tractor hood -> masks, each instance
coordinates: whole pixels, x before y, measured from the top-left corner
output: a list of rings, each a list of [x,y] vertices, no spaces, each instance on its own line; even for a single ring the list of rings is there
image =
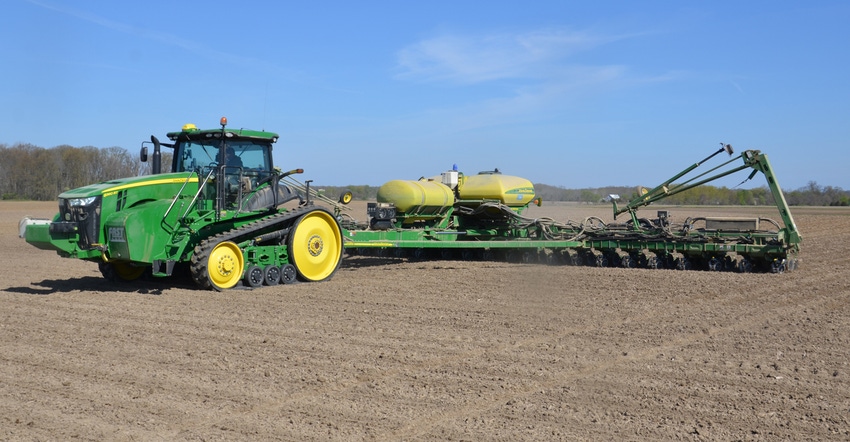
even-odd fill
[[[88,198],[100,196],[108,197],[114,195],[120,191],[138,188],[150,188],[154,186],[158,187],[162,186],[169,187],[176,185],[181,185],[187,181],[192,182],[197,182],[197,176],[187,172],[173,173],[152,175],[128,178],[124,178],[102,182],[95,184],[66,191],[59,195],[59,199],[73,199]]]
[[[198,175],[188,172],[182,172],[111,180],[63,192],[59,196],[59,213],[51,220],[44,220],[24,218],[19,225],[20,236],[25,238],[27,242],[41,249],[57,251],[61,256],[71,256],[83,259],[98,259],[102,254],[106,232],[102,227],[101,220],[107,220],[114,216],[119,216],[122,211],[145,204],[164,202],[166,207],[176,198],[197,192]],[[162,216],[163,209],[157,213]]]

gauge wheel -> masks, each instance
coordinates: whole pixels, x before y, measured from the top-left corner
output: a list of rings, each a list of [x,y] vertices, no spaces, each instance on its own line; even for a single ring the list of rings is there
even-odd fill
[[[346,190],[340,194],[338,201],[343,204],[345,205],[349,204],[352,200],[353,199],[353,195],[351,191],[350,190]]]
[[[326,210],[317,209],[302,216],[296,221],[289,239],[289,246],[290,258],[300,278],[306,281],[321,281],[330,278],[338,268],[341,262],[342,252],[342,235],[337,220]]]
[[[244,269],[244,260],[242,252],[235,243],[229,241],[225,241],[216,245],[210,252],[207,265],[207,274],[210,282],[215,290],[222,290],[231,288],[237,284],[242,278]]]

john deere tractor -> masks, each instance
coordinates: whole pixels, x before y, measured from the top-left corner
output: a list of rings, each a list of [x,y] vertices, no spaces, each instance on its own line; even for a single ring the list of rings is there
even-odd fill
[[[498,169],[467,176],[455,168],[430,178],[390,181],[379,188],[376,202],[367,203],[367,224],[341,214],[352,194],[344,193],[336,202],[294,179],[300,168],[281,173],[272,163],[272,147],[279,135],[262,131],[228,129],[225,117],[217,129],[200,130],[191,124],[167,135],[171,143],[161,143],[155,136],[142,147],[141,161],[151,161],[151,175],[103,182],[59,194],[59,212],[52,220],[23,218],[19,234],[36,247],[57,251],[60,255],[98,262],[101,273],[110,280],[132,281],[145,276],[166,276],[185,268],[199,287],[218,290],[303,281],[322,281],[332,276],[340,265],[343,249],[353,254],[422,258],[503,259],[508,261],[686,270],[690,269],[783,272],[797,269],[802,239],[766,154],[756,150],[746,150],[736,156],[728,143],[651,190],[642,190],[623,207],[614,202],[614,216],[628,212],[630,219],[623,223],[608,223],[590,216],[583,223],[525,216],[521,213],[539,199],[530,180],[502,174]],[[682,223],[674,223],[667,210],[659,210],[657,218],[638,217],[637,209],[708,182],[750,169],[746,182],[759,173],[765,175],[782,223],[763,217],[689,217]],[[707,172],[692,176],[696,169],[725,151],[731,158]],[[162,147],[173,149],[170,172],[161,173]],[[312,204],[316,199],[330,209]]]
[[[270,132],[228,128],[226,118],[222,118],[218,129],[202,130],[186,124],[181,131],[168,133],[169,143],[161,142],[154,136],[142,147],[140,160],[151,163],[151,175],[107,181],[67,191],[59,195],[59,213],[51,220],[24,218],[20,224],[20,235],[37,248],[57,251],[60,255],[96,262],[103,276],[111,280],[132,281],[147,275],[162,277],[171,275],[178,268],[186,268],[199,287],[223,291],[238,286],[272,285],[297,281],[321,281],[330,278],[340,266],[343,242],[340,227],[334,214],[310,201],[309,181],[306,194],[280,180],[304,170],[296,169],[281,173],[273,164],[272,148],[279,135]],[[162,148],[174,149],[169,172],[161,171]]]

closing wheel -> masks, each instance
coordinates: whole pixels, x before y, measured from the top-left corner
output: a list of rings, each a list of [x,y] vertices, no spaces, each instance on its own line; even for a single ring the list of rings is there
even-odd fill
[[[787,268],[787,264],[785,259],[774,259],[771,264],[771,272],[781,274],[785,272]]]
[[[116,282],[126,282],[136,280],[143,276],[145,272],[150,267],[142,266],[135,266],[127,262],[115,261],[111,262],[100,262],[98,266],[101,273],[106,279]]]
[[[646,263],[646,267],[650,269],[662,269],[663,267],[663,263],[658,257],[653,255],[648,257]]]
[[[724,270],[725,266],[724,261],[715,257],[712,257],[708,262],[708,267],[710,271],[720,271]]]
[[[753,266],[752,261],[746,258],[741,258],[739,262],[738,263],[737,268],[739,273],[749,273],[753,271]]]
[[[341,263],[342,251],[342,235],[337,221],[329,212],[322,210],[315,210],[304,215],[297,220],[289,239],[290,258],[300,277],[307,281],[322,281],[332,276]]]
[[[623,268],[633,268],[637,267],[637,261],[633,256],[626,254],[621,256],[620,257],[620,266]]]
[[[213,248],[209,255],[207,270],[209,280],[213,287],[218,290],[228,289],[236,285],[242,277],[244,268],[244,260],[242,252],[236,244],[230,241],[226,241],[218,244]]]

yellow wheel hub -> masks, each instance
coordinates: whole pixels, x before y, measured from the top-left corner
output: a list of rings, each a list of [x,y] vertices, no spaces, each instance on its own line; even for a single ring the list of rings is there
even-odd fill
[[[310,254],[314,257],[318,257],[321,253],[323,249],[323,242],[320,236],[314,234],[308,241],[308,249]]]
[[[335,272],[340,262],[342,251],[342,236],[338,225],[330,213],[318,210],[309,213],[300,218],[290,239],[290,248],[291,258],[299,274],[305,279],[311,281],[320,281],[326,279]]]
[[[242,252],[236,244],[232,242],[227,241],[219,244],[214,247],[210,254],[207,269],[210,282],[217,288],[223,289],[227,289],[236,285],[242,277],[244,269],[244,260]]]

